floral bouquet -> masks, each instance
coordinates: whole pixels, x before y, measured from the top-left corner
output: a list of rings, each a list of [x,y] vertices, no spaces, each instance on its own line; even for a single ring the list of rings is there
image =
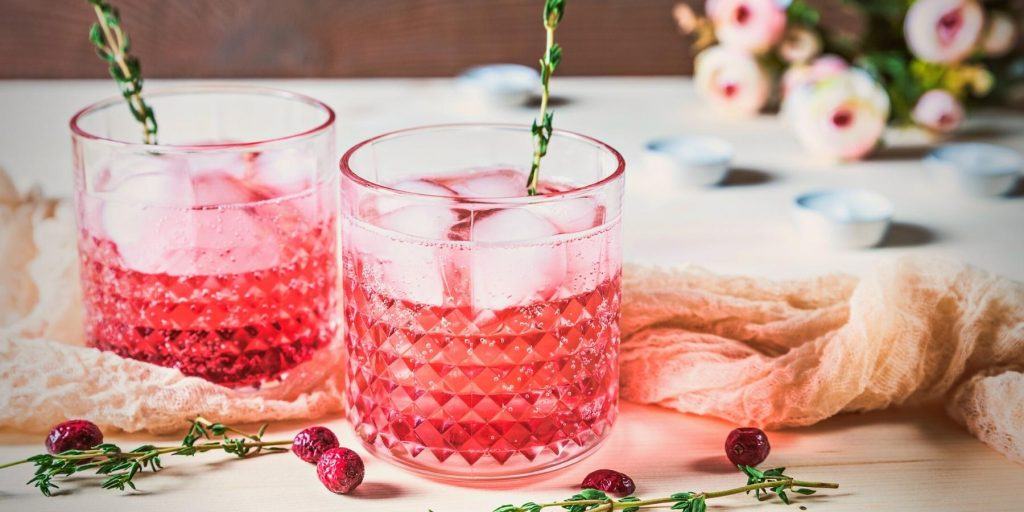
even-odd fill
[[[978,101],[999,88],[1005,98],[1024,75],[1024,59],[1016,49],[1022,6],[1011,1],[945,0],[838,0],[815,2],[800,0],[707,0],[703,17],[684,3],[677,6],[674,13],[681,30],[693,37],[698,54],[695,61],[695,83],[700,94],[721,111],[740,116],[754,115],[771,105],[781,104],[781,111],[802,144],[812,152],[842,160],[860,159],[878,146],[887,125],[916,126],[935,138],[953,132],[965,118],[965,104]]]

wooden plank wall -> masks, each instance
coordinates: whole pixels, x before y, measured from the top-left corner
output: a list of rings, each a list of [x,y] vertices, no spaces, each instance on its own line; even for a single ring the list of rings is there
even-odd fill
[[[515,62],[532,65],[543,51],[542,0],[111,0],[119,9],[147,77],[355,77],[448,76],[476,63]],[[692,60],[686,39],[677,32],[671,12],[678,0],[571,0],[558,37],[567,50],[562,73],[577,75],[660,75],[690,73]],[[93,14],[85,0],[0,0],[0,78],[76,78],[105,76],[105,70],[94,55],[86,36]]]

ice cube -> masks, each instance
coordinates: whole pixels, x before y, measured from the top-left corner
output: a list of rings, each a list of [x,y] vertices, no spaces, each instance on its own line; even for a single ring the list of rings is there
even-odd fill
[[[134,270],[146,273],[164,273],[172,275],[200,275],[242,272],[266,268],[277,264],[280,256],[280,243],[245,207],[201,208],[193,193],[193,186],[186,173],[163,173],[143,173],[123,179],[108,194],[102,208],[103,231],[115,245],[125,265]],[[251,193],[234,178],[211,176],[204,177],[204,201],[219,203],[221,199],[245,199]]]
[[[569,297],[593,290],[606,275],[605,259],[607,251],[607,238],[602,234],[589,233],[585,235],[570,238],[566,243],[566,279],[557,294],[559,298]],[[582,197],[538,204],[533,207],[558,227],[561,233],[582,233],[601,225],[604,221],[604,208],[594,198]]]
[[[379,274],[388,293],[402,299],[422,304],[443,305],[445,297],[448,265],[443,258],[446,252],[436,241],[446,239],[451,228],[459,219],[455,212],[446,208],[421,205],[403,207],[380,216],[373,223],[379,227],[394,233],[390,235],[375,233],[370,233],[359,237],[355,243],[361,251],[365,251],[368,260],[377,262],[380,266]],[[422,238],[428,240],[416,240],[407,236]]]
[[[194,178],[200,178],[210,174],[221,175],[229,175],[236,179],[243,180],[251,178],[253,174],[253,154],[235,151],[207,151],[200,153],[191,153],[182,158],[187,162],[190,174]]]
[[[248,182],[236,178],[229,174],[212,172],[193,178],[192,183],[194,201],[193,206],[207,206],[241,204],[258,201],[267,198],[264,194],[250,186]]]
[[[566,278],[566,257],[564,245],[544,243],[546,238],[559,234],[558,227],[546,219],[522,208],[496,211],[480,217],[473,222],[471,233],[472,241],[480,243],[469,252],[472,302],[475,309],[500,309],[550,299]]]
[[[270,224],[262,222],[253,212],[243,208],[192,210],[187,213],[191,230],[178,246],[168,245],[168,262],[161,271],[173,275],[199,275],[236,274],[267,269],[282,264],[283,253],[288,250],[283,237],[276,236]]]
[[[153,204],[174,205],[191,204],[192,199],[188,161],[177,155],[149,154],[118,154],[111,157],[108,165],[101,165],[100,170],[95,176],[89,177],[89,191],[110,198],[127,201],[143,201]],[[147,177],[139,180],[133,179],[143,176]]]
[[[462,197],[481,198],[501,198],[520,197],[526,195],[527,176],[522,172],[512,169],[487,169],[449,178],[441,182]]]
[[[265,152],[259,155],[254,161],[252,181],[256,184],[269,188],[277,195],[284,195],[293,194],[311,188],[316,184],[318,176],[318,164],[316,155],[308,151],[291,149]]]
[[[454,194],[452,190],[446,187],[425,179],[409,179],[386,185],[390,188],[402,191],[428,195],[452,197]],[[375,215],[383,215],[410,204],[410,200],[386,194],[382,194],[374,198],[372,209]]]
[[[532,207],[538,212],[557,226],[562,233],[573,233],[588,230],[601,224],[604,220],[604,209],[595,199],[586,197],[566,199],[540,203]]]

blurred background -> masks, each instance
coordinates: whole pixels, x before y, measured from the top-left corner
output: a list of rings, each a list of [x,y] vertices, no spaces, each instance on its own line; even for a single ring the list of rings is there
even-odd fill
[[[413,77],[451,76],[473,65],[506,61],[533,66],[543,49],[543,33],[537,0],[129,0],[116,3],[148,78]],[[693,56],[688,39],[681,34],[671,13],[680,0],[575,0],[557,36],[568,53],[559,75],[672,75],[693,73]],[[98,66],[86,33],[95,16],[83,0],[0,0],[0,78],[106,78],[105,68]],[[852,8],[840,0],[814,0],[807,3],[819,7],[822,25],[831,30],[858,32],[863,23]],[[691,6],[704,5],[701,0],[687,0]]]

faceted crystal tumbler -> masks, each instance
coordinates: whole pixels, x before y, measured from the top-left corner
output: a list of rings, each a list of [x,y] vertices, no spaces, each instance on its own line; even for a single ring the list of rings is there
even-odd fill
[[[290,92],[242,86],[175,87],[145,94],[159,124],[158,144],[142,144],[142,130],[120,96],[91,105],[72,117],[75,198],[87,344],[120,355],[179,370],[233,388],[252,389],[275,384],[336,337],[341,318],[337,306],[337,243],[338,180],[334,165],[334,112],[320,101]]]
[[[562,467],[593,451],[608,435],[617,415],[621,254],[620,223],[624,162],[619,153],[598,139],[556,130],[543,163],[537,196],[525,193],[532,145],[529,127],[498,125],[451,125],[410,129],[379,136],[354,146],[342,157],[342,279],[346,332],[348,417],[367,448],[383,458],[427,475],[459,479],[499,479],[537,474]]]

